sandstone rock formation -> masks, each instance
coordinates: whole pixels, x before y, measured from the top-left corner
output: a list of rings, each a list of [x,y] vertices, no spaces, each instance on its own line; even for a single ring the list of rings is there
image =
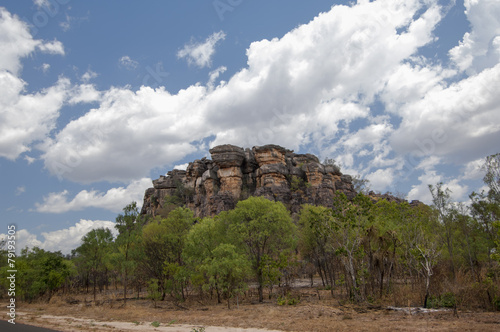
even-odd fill
[[[271,200],[283,202],[292,213],[296,213],[300,210],[300,206],[305,203],[320,205],[331,207],[333,203],[333,194],[338,191],[345,193],[351,200],[356,194],[352,182],[352,178],[348,175],[343,175],[335,165],[322,165],[316,156],[309,154],[297,154],[280,146],[274,145],[268,145],[244,149],[233,145],[219,145],[210,150],[212,160],[204,158],[190,163],[186,171],[176,170],[171,171],[153,182],[153,188],[149,188],[145,193],[144,202],[141,213],[154,216],[165,203],[165,197],[174,197],[193,210],[197,217],[213,216],[220,212],[234,208],[238,200],[247,198],[251,196],[263,196]]]

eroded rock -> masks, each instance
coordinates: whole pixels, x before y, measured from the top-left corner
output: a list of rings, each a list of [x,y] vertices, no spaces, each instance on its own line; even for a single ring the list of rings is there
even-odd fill
[[[142,214],[156,215],[164,205],[166,196],[176,196],[186,206],[192,209],[197,217],[213,216],[223,211],[234,208],[237,202],[250,196],[262,196],[271,200],[283,202],[292,213],[298,213],[301,205],[307,203],[332,207],[333,203],[333,197],[336,192],[344,192],[351,200],[356,194],[352,182],[352,178],[348,175],[343,175],[338,168],[332,165],[322,165],[317,157],[311,154],[297,154],[278,145],[267,145],[244,149],[233,145],[221,145],[210,149],[211,160],[206,158],[189,163],[186,171],[174,170],[153,181],[153,188],[149,188],[145,193]]]

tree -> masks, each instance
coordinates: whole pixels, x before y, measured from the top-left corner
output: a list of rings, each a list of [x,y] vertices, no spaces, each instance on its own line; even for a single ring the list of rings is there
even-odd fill
[[[216,270],[210,270],[205,267],[215,260],[215,256],[214,252],[216,248],[222,244],[231,242],[227,236],[227,228],[220,218],[216,217],[215,219],[209,218],[205,218],[193,226],[186,237],[185,246],[183,254],[184,259],[187,263],[191,271],[191,279],[196,280],[199,286],[201,286],[202,290],[215,289],[218,303],[221,303],[222,289],[218,282],[219,276]]]
[[[452,217],[451,191],[447,188],[443,188],[443,183],[441,182],[434,186],[429,184],[429,189],[432,195],[433,200],[433,205],[436,210],[438,214],[438,219],[444,230],[444,233],[442,237],[446,245],[450,259],[450,266],[452,274],[454,279],[456,278],[456,274],[454,254],[454,234],[455,228],[454,221]]]
[[[363,237],[370,224],[372,217],[370,212],[373,205],[368,197],[361,194],[357,195],[351,203],[343,192],[334,197],[333,219],[332,228],[337,234],[334,240],[334,249],[337,255],[341,256],[348,282],[345,286],[350,285],[349,289],[351,296],[356,302],[360,302],[363,298],[363,293],[360,287],[365,285],[365,275],[367,274],[362,272],[363,268],[362,259],[364,258],[365,252],[362,245]]]
[[[354,189],[357,193],[361,193],[365,195],[367,195],[370,190],[370,182],[368,179],[364,179],[360,177],[362,176],[358,174],[359,175],[355,175],[352,179],[352,181]]]
[[[185,300],[185,288],[187,285],[187,277],[182,255],[185,239],[190,229],[193,225],[195,221],[193,213],[190,209],[180,207],[171,211],[166,219],[157,218],[152,222],[144,227],[142,234],[143,248],[145,257],[142,266],[149,276],[158,280],[159,288],[162,293],[162,301],[168,290],[174,295],[179,294]]]
[[[228,232],[229,238],[233,239],[236,246],[243,245],[247,256],[251,263],[251,267],[258,284],[259,302],[263,302],[263,288],[266,283],[263,264],[264,260],[272,260],[276,262],[280,261],[280,254],[290,255],[296,244],[296,228],[292,221],[289,213],[281,202],[273,202],[261,197],[251,197],[246,200],[239,202],[234,210],[223,213],[220,216],[229,227]]]
[[[438,262],[437,260],[441,253],[441,248],[439,238],[439,231],[440,225],[434,210],[424,205],[419,205],[414,207],[410,207],[405,204],[409,209],[405,209],[399,230],[401,240],[400,245],[403,257],[402,262],[407,267],[406,276],[410,277],[410,281],[414,285],[415,279],[412,273],[416,273],[423,278],[425,291],[423,304],[426,308],[430,292],[431,278],[434,273],[434,269]]]
[[[21,255],[16,258],[16,265],[18,272],[16,283],[17,287],[16,292],[16,296],[31,301],[37,298],[47,295],[49,301],[55,291],[59,289],[70,275],[70,271],[68,267],[65,263],[63,255],[59,252],[54,252],[46,251],[37,247],[30,249],[26,248],[21,251]],[[2,275],[7,275],[8,266],[2,268]]]
[[[249,275],[250,268],[250,264],[245,255],[239,252],[236,246],[226,243],[222,243],[213,250],[213,257],[205,259],[198,269],[203,272],[209,277],[209,284],[214,285],[224,293],[227,299],[228,310],[230,307],[230,299],[234,296],[244,291],[247,286],[245,282],[246,277]]]
[[[332,230],[332,225],[333,219],[332,210],[322,206],[315,206],[307,204],[302,206],[299,219],[299,248],[302,256],[312,262],[316,268],[325,286],[325,280],[329,285],[333,297],[333,291],[335,284],[335,270],[334,265],[335,255],[333,239],[334,233]]]
[[[472,202],[471,207],[471,214],[481,224],[488,235],[488,255],[491,257],[495,243],[500,240],[499,236],[495,229],[495,224],[500,218],[500,153],[488,156],[482,168],[486,173],[483,179],[484,182],[489,188],[487,193],[479,193],[473,192],[470,196]]]
[[[96,300],[96,290],[98,277],[102,274],[106,272],[106,268],[105,261],[111,252],[113,237],[109,228],[99,228],[89,231],[82,239],[82,243],[74,252],[89,272],[89,274],[93,281],[93,293],[94,303]],[[103,281],[107,283],[107,280]]]
[[[498,154],[491,155],[487,157],[483,168],[486,172],[485,177],[484,175],[483,181],[488,185],[489,189],[488,195],[490,199],[500,204],[500,153],[496,153]]]
[[[128,280],[130,274],[133,274],[137,267],[140,254],[139,242],[141,229],[142,225],[139,221],[139,213],[136,202],[132,202],[123,209],[123,214],[119,214],[116,219],[116,224],[115,226],[119,233],[115,241],[117,252],[114,260],[122,275],[123,291],[123,296],[124,304],[126,304]]]

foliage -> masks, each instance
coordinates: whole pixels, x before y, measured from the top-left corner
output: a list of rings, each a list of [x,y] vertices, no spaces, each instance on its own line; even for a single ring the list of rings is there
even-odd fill
[[[64,258],[60,252],[52,252],[46,251],[37,247],[30,249],[23,249],[20,256],[16,258],[16,267],[18,272],[16,276],[16,297],[29,301],[33,300],[40,297],[47,296],[47,300],[50,300],[51,296],[62,286],[71,273],[70,269]],[[8,268],[5,266],[1,268],[1,276],[6,276]],[[5,278],[2,278],[2,283],[9,281]],[[9,287],[5,284],[6,288]]]
[[[107,273],[108,271],[106,263],[110,256],[113,242],[113,237],[110,230],[106,228],[99,228],[89,231],[82,239],[82,244],[73,251],[76,263],[82,267],[82,268],[92,281],[93,287],[93,293],[94,301],[96,301],[96,292],[99,280],[100,284],[100,290],[107,282]]]
[[[144,257],[141,266],[149,278],[154,278],[158,280],[163,300],[168,291],[173,296],[185,299],[185,289],[187,285],[187,276],[182,257],[182,253],[185,239],[190,229],[194,223],[194,219],[192,211],[186,208],[179,207],[171,212],[167,219],[158,218],[144,227],[142,233],[142,238]]]
[[[155,308],[156,308],[157,304],[156,306],[157,301],[161,300],[162,294],[159,289],[158,283],[159,285],[159,283],[158,279],[154,279],[154,278],[149,280],[147,284],[148,298],[152,300]]]
[[[295,305],[299,303],[300,303],[300,299],[295,297],[291,297],[288,293],[286,296],[279,296],[277,300],[277,304],[281,306],[288,305]]]
[[[139,217],[139,213],[136,202],[132,202],[123,209],[123,214],[119,214],[116,219],[116,226],[115,226],[119,233],[115,241],[115,252],[111,259],[112,264],[118,271],[121,275],[121,279],[123,286],[123,295],[124,303],[126,303],[127,295],[127,289],[129,282],[130,276],[134,277],[140,261],[142,260],[142,253],[140,239],[142,228],[142,222]]]
[[[258,284],[259,297],[259,301],[263,302],[263,288],[266,283],[271,283],[271,280],[266,280],[266,276],[263,263],[265,260],[278,262],[283,259],[279,255],[285,255],[285,257],[290,257],[296,244],[296,227],[293,223],[289,213],[281,202],[273,202],[261,197],[252,197],[244,201],[240,201],[234,210],[225,213],[221,213],[220,217],[224,223],[228,225],[228,236],[237,247],[243,247],[248,258],[251,263],[251,267]]]
[[[365,195],[367,195],[370,190],[370,182],[368,179],[364,179],[360,177],[362,176],[358,174],[353,177],[352,176],[352,181],[354,189],[357,193],[361,193]]]
[[[336,173],[340,173],[341,171],[341,166],[334,160],[336,159],[328,158],[328,157],[324,159],[323,164],[324,165],[326,165],[333,166]]]
[[[300,190],[303,190],[311,186],[311,184],[302,178],[295,175],[293,175],[291,176],[290,185],[290,189],[292,192],[296,192]]]

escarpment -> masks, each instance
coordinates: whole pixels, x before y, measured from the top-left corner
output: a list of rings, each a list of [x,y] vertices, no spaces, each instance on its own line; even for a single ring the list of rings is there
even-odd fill
[[[350,199],[356,195],[351,176],[342,174],[336,165],[322,165],[316,156],[309,154],[297,154],[280,146],[274,145],[258,146],[244,149],[233,145],[221,145],[210,149],[211,159],[204,158],[190,162],[186,170],[173,170],[153,182],[153,187],[146,190],[141,214],[156,215],[160,209],[170,202],[178,202],[193,210],[196,217],[212,216],[235,207],[237,201],[253,196],[262,196],[272,200],[282,202],[293,213],[298,213],[301,205],[307,203],[332,207],[334,192],[342,192]]]

